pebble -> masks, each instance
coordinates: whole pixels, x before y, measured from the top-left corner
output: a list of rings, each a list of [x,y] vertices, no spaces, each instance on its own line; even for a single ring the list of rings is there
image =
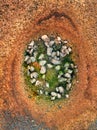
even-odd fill
[[[26,63],[29,58],[29,56],[25,56],[24,62],[25,61]]]
[[[69,98],[69,95],[67,94],[64,96],[67,98]]]
[[[33,53],[35,58],[36,58],[38,53],[36,51]]]
[[[66,89],[66,90],[70,90],[71,86],[72,86],[71,83],[67,84]]]
[[[58,89],[60,93],[64,94],[64,90],[65,91],[63,87],[61,86],[60,85]]]
[[[48,95],[48,91],[45,91],[45,95],[47,96]]]
[[[71,75],[68,73],[67,72],[64,76],[68,78],[71,78]]]
[[[37,78],[38,77],[38,73],[36,72],[32,72],[34,73],[31,73],[30,77],[33,78]]]
[[[27,64],[30,64],[31,63],[31,59],[30,57],[27,61]]]
[[[47,61],[43,60],[42,60],[38,63],[42,66],[44,66],[45,65]]]
[[[56,92],[59,92],[59,88],[57,86],[56,88]]]
[[[72,74],[73,71],[69,69],[68,68],[68,73],[71,74]]]
[[[61,94],[58,93],[57,96],[58,100],[59,99],[62,97]]]
[[[49,46],[52,46],[55,42],[54,41],[50,41],[49,44]]]
[[[51,97],[52,102],[54,99],[55,101],[55,97]]]
[[[56,97],[57,95],[57,93],[55,92],[51,92],[51,96],[52,96]]]
[[[28,45],[31,46],[33,47],[35,43],[33,40],[32,40],[30,44]]]
[[[52,55],[52,50],[54,50],[50,47],[48,47],[47,50],[47,55],[50,56]]]
[[[42,96],[43,92],[41,89],[39,92]]]
[[[69,42],[66,40],[63,41],[65,45],[66,44]]]
[[[47,64],[48,69],[49,68],[53,68],[53,65],[51,64]]]
[[[46,72],[46,67],[44,66],[42,66],[40,70],[40,71],[41,74],[45,74]]]
[[[35,69],[32,65],[29,69],[32,73]]]
[[[69,46],[68,51],[71,52],[72,52],[72,50]]]
[[[49,88],[50,87],[48,82],[46,82],[46,87]]]
[[[35,60],[35,57],[30,57],[31,61],[31,62],[35,62],[36,58]]]
[[[44,54],[40,54],[39,58],[37,59],[42,60],[44,58]]]
[[[42,75],[42,79],[45,79],[46,76],[44,75]]]
[[[57,55],[55,51],[51,53],[53,54],[50,56],[55,57]]]
[[[29,49],[29,51],[30,56],[33,52],[33,47],[30,51]]]
[[[35,86],[39,86],[42,85],[42,82],[38,80],[37,79]]]
[[[55,67],[56,70],[60,70],[61,67],[59,65]]]
[[[42,40],[46,42],[50,40],[48,36],[47,35],[43,35],[41,38]]]
[[[57,65],[61,63],[60,61],[53,59],[50,61],[55,65]]]
[[[33,85],[36,81],[35,77],[34,79],[31,79],[30,81]]]

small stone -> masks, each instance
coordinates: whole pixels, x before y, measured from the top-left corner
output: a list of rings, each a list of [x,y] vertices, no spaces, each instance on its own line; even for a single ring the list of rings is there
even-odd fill
[[[58,52],[57,50],[57,56],[61,55],[60,54],[59,50]]]
[[[50,40],[48,36],[47,35],[43,35],[41,38],[42,40],[46,42]]]
[[[36,81],[36,79],[31,79],[30,81],[33,85]]]
[[[60,93],[64,94],[64,88],[61,86],[58,88]]]
[[[31,58],[31,62],[35,62],[36,58],[35,60],[35,57],[31,57],[30,60]]]
[[[55,92],[51,92],[51,96],[52,96],[56,97],[57,95],[57,93]]]
[[[49,68],[53,68],[53,65],[51,64],[47,64],[48,69]]]
[[[51,53],[53,54],[50,56],[55,57],[57,55],[55,51]]]
[[[46,87],[49,88],[50,87],[48,82],[46,82]]]
[[[32,40],[30,44],[28,45],[32,47],[33,47],[35,43],[33,40]]]
[[[40,54],[39,58],[37,59],[42,60],[44,58],[44,54]]]
[[[42,60],[38,63],[42,66],[44,66],[46,63],[46,61],[44,60]]]
[[[37,57],[38,52],[34,51],[36,52],[33,53],[35,58]]]
[[[44,75],[42,75],[42,79],[45,79],[46,76]]]
[[[73,71],[69,69],[68,68],[68,73],[71,74],[72,74]]]
[[[55,65],[57,65],[61,63],[60,61],[53,59],[50,61]]]
[[[72,85],[71,84],[72,83],[67,84],[66,89],[66,90],[70,90]]]
[[[55,101],[55,97],[51,97],[52,102],[54,99]]]
[[[65,77],[70,78],[71,78],[71,76],[68,72],[67,74],[66,72]]]
[[[33,52],[33,47],[30,51],[29,49],[29,51],[30,56]]]
[[[43,91],[41,90],[39,92],[41,96],[43,93]]]
[[[64,40],[63,43],[66,44],[69,42],[66,40]]]
[[[46,67],[42,66],[40,72],[41,74],[45,74],[46,72]]]
[[[46,90],[45,93],[46,97],[48,94],[48,92]]]
[[[58,36],[57,39],[59,41],[61,41],[61,37]]]
[[[35,69],[32,65],[29,69],[32,73]]]
[[[72,52],[72,50],[69,46],[68,51],[71,52]]]
[[[61,79],[60,77],[58,81],[60,82],[64,82],[65,80],[64,76],[63,78],[62,76]]]
[[[35,86],[39,86],[42,85],[42,82],[38,80],[37,79]]]
[[[69,98],[69,95],[67,94],[64,96],[67,98]]]
[[[61,94],[58,93],[57,96],[58,100],[59,99],[62,97]]]
[[[26,63],[29,58],[29,56],[25,56],[24,62],[25,61]]]
[[[49,44],[49,46],[52,46],[55,42],[54,41],[50,41]]]
[[[69,67],[69,63],[65,63],[64,67]]]
[[[56,92],[59,92],[59,88],[57,86],[56,88]]]
[[[38,73],[36,72],[32,72],[34,73],[31,73],[30,77],[31,75],[31,78],[37,78],[38,77]]]
[[[52,55],[52,51],[53,49],[49,47],[47,49],[47,55],[50,56]]]
[[[69,54],[69,52],[67,48],[65,51],[66,54]]]
[[[27,61],[27,64],[30,64],[32,62],[30,57]]]
[[[56,70],[60,70],[61,67],[59,65],[55,67]]]
[[[49,47],[49,43],[47,42],[44,43],[46,47]]]

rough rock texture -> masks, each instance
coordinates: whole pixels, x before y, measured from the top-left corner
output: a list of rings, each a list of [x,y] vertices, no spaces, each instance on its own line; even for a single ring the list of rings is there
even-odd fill
[[[43,123],[42,127],[40,128],[37,127],[36,129],[40,129],[48,127],[52,130],[87,130],[89,126],[91,127],[90,123],[97,118],[97,13],[97,0],[80,0],[82,1],[74,0],[45,0],[13,0],[2,0],[0,3],[0,130],[30,130],[30,129],[34,130],[34,126],[31,122],[32,118],[41,125]],[[44,102],[37,103],[35,96],[33,99],[29,99],[27,93],[24,88],[25,85],[22,72],[22,67],[23,53],[26,46],[33,38],[36,38],[44,34],[51,34],[51,33],[55,34],[58,33],[62,37],[68,39],[73,42],[74,49],[77,55],[76,60],[78,67],[79,71],[78,76],[79,83],[75,86],[68,101],[63,101],[59,103],[52,105],[48,105],[48,103]],[[97,129],[95,124],[92,130]]]

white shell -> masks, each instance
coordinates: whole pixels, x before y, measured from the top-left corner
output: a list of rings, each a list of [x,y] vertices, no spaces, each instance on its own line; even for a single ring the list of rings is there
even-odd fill
[[[57,65],[61,63],[60,61],[54,59],[53,58],[51,62],[55,65]]]
[[[58,89],[59,89],[59,92],[63,94],[64,93],[64,89],[61,85]]]
[[[37,59],[41,59],[40,60],[44,58],[44,54],[40,54],[39,58]]]
[[[49,84],[50,83],[46,82],[46,87],[49,88]]]
[[[47,49],[47,55],[50,56],[52,55],[52,51],[53,49],[49,47]]]
[[[38,63],[42,66],[44,66],[45,65],[47,61],[43,60],[42,60]]]
[[[64,96],[67,98],[69,98],[69,95],[67,94]]]
[[[49,41],[49,37],[46,35],[44,35],[40,38],[44,41]]]
[[[41,74],[45,74],[46,72],[46,67],[42,66],[40,72]]]
[[[59,99],[62,97],[61,94],[58,93],[57,96],[58,100]]]
[[[56,70],[60,70],[61,67],[59,65],[55,67]]]
[[[32,46],[33,47],[35,43],[34,43],[33,39],[30,44],[29,42],[29,46]]]
[[[49,44],[49,46],[52,46],[54,43],[54,41],[50,41]]]
[[[36,58],[35,60],[35,57],[31,57],[30,60],[31,58],[31,62],[35,62]]]
[[[55,97],[51,97],[52,102],[54,99],[55,101]]]
[[[49,68],[52,68],[54,66],[51,64],[47,64],[48,69]]]
[[[67,74],[66,72],[65,77],[70,78],[71,78],[71,76],[68,72]]]
[[[30,77],[33,78],[37,78],[38,77],[38,73],[36,72],[32,72],[34,73],[31,73]]]
[[[36,79],[31,79],[30,81],[33,85],[36,81]]]
[[[56,92],[55,92],[51,92],[51,96],[55,96],[56,98],[57,94]]]
[[[42,85],[42,82],[38,80],[37,79],[35,86],[37,86]]]
[[[26,62],[29,58],[29,56],[25,56],[24,62],[25,61]]]

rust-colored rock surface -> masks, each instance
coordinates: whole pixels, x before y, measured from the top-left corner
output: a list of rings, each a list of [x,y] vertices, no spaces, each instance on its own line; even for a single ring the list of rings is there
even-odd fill
[[[75,0],[60,0],[62,1],[54,0],[18,0],[2,0],[0,3],[0,130],[25,130],[44,129],[48,128],[52,130],[88,130],[91,123],[93,121],[97,118],[97,13],[97,4],[96,0],[83,0],[79,1]],[[38,103],[35,97],[31,99],[28,98],[28,94],[25,90],[25,84],[23,75],[22,71],[23,55],[26,45],[33,39],[44,34],[59,34],[63,38],[70,40],[76,54],[76,62],[78,66],[78,82],[73,89],[70,96],[70,99],[63,101],[63,100],[55,104],[52,103],[50,104],[42,100],[41,99]],[[33,124],[33,119],[39,124]]]

